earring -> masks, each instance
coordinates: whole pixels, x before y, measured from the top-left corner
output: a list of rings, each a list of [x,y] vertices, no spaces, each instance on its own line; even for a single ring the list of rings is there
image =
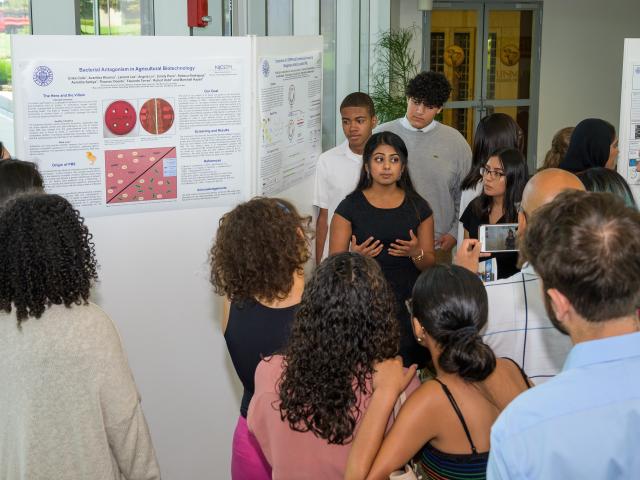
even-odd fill
[[[371,178],[369,170],[366,170],[367,176],[367,180],[370,180]]]

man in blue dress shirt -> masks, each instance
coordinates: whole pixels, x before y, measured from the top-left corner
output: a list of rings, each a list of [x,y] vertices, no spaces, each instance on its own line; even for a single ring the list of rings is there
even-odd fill
[[[492,428],[491,447],[487,476],[491,479],[640,479],[640,322],[637,311],[640,300],[640,213],[630,209],[610,194],[573,191],[560,194],[554,201],[536,211],[529,222],[521,251],[541,278],[547,311],[556,328],[569,335],[574,345],[560,375],[520,395],[504,410]]]

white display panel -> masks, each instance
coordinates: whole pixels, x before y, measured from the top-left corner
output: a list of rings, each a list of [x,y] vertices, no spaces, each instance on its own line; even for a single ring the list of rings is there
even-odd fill
[[[250,159],[251,78],[250,67],[252,47],[249,39],[237,39],[236,55],[212,55],[212,39],[127,37],[126,56],[115,45],[120,38],[64,36],[53,37],[59,52],[74,52],[70,55],[45,56],[39,46],[43,40],[36,36],[13,36],[14,80],[18,156],[38,163],[48,192],[62,194],[87,216],[121,213],[136,213],[180,208],[233,205],[248,197],[250,185],[246,181]],[[89,46],[92,55],[84,56],[81,51]],[[153,58],[158,50],[163,52],[162,58]]]
[[[619,147],[620,151],[617,170],[628,182],[634,195],[635,200],[640,204],[640,157],[640,39],[624,39],[624,54],[622,79],[619,138]]]
[[[258,193],[266,195],[277,194],[313,175],[317,159],[321,152],[322,142],[321,106],[322,102],[322,52],[318,50],[295,55],[275,56],[263,56],[259,58],[258,83],[258,97],[261,134],[259,146],[259,177]]]

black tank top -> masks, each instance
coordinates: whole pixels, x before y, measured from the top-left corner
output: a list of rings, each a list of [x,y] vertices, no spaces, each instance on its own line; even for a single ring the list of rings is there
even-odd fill
[[[257,365],[264,358],[280,351],[285,345],[288,339],[291,325],[298,305],[284,308],[271,308],[254,301],[249,301],[239,304],[235,302],[231,304],[228,323],[224,336],[234,367],[243,385],[244,389],[240,411],[241,415],[246,418],[248,407],[254,392],[254,376]]]

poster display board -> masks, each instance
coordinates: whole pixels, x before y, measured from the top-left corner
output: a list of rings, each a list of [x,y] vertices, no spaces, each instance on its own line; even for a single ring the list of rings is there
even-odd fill
[[[628,181],[637,203],[640,202],[640,39],[625,39],[624,46],[624,53],[621,96],[619,144],[620,152],[618,162],[618,172]]]
[[[320,51],[312,51],[294,56],[264,56],[259,59],[258,88],[258,97],[260,121],[259,168],[259,193],[263,195],[273,195],[283,191],[314,173],[317,159],[321,152],[322,57]]]
[[[223,50],[212,48],[207,37],[179,38],[126,37],[126,42],[119,38],[67,36],[56,37],[58,56],[43,55],[38,47],[48,39],[35,36],[13,36],[12,45],[17,156],[37,162],[48,192],[64,195],[87,216],[93,216],[196,207],[231,206],[256,194],[271,195],[289,188],[313,174],[321,148],[322,54],[318,36],[313,39],[318,45],[317,49],[257,57],[258,45],[269,44],[270,38],[243,37],[232,40],[233,48]]]

